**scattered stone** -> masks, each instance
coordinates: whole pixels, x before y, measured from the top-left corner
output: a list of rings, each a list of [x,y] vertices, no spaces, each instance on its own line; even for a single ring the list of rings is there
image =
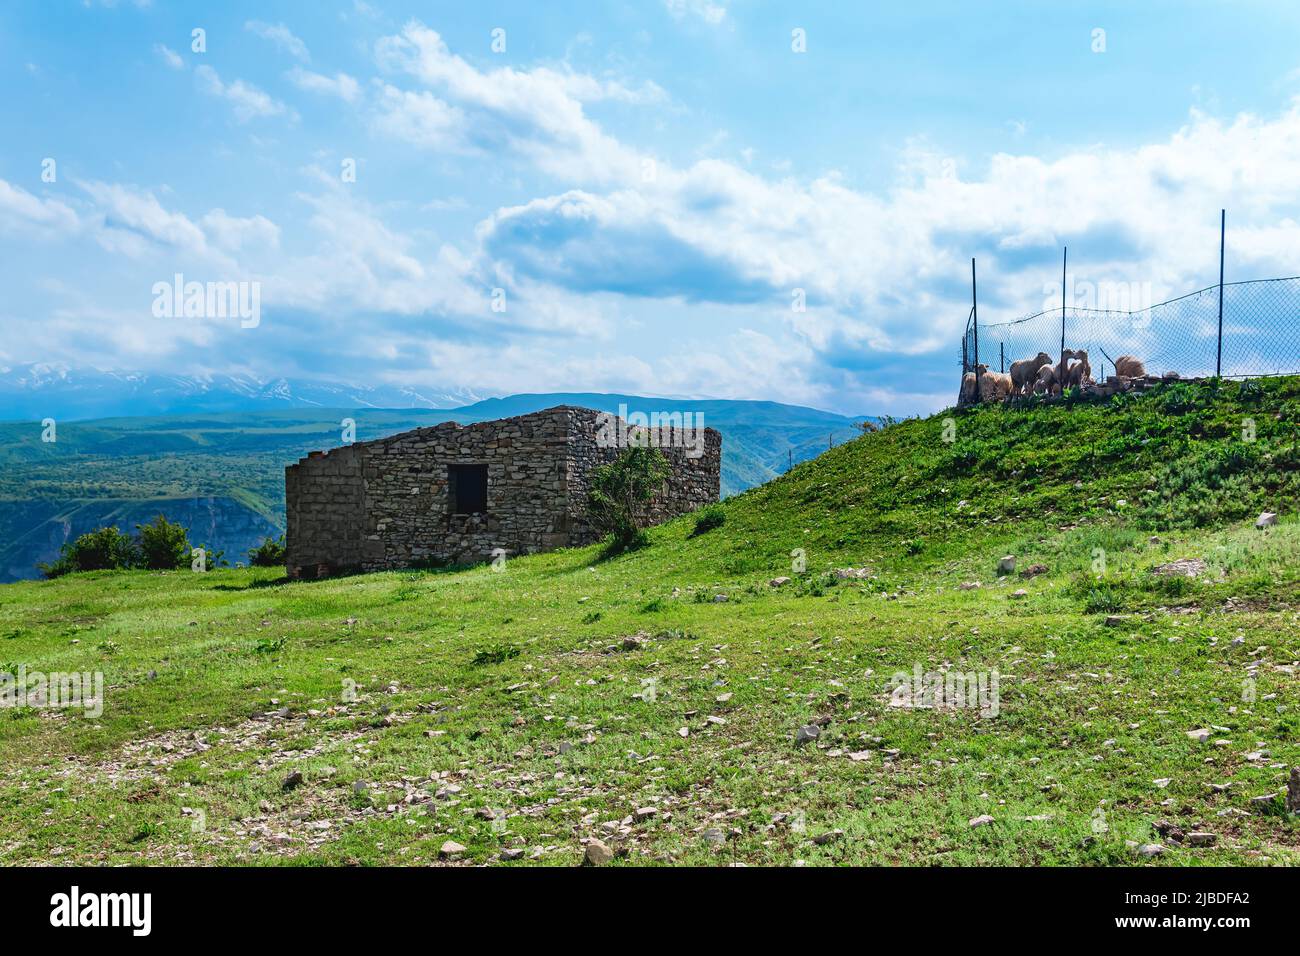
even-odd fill
[[[1015,572],[1016,558],[1014,555],[1006,555],[999,559],[997,570],[999,574],[1009,574]]]
[[[857,568],[847,567],[834,570],[835,576],[839,579],[867,579],[872,575],[869,568]]]
[[[713,603],[725,603],[729,600],[729,596],[724,593],[714,594],[713,600],[712,598]]]
[[[1158,565],[1152,568],[1152,573],[1163,576],[1181,576],[1194,578],[1206,571],[1208,566],[1205,560],[1197,558],[1182,558],[1166,564]]]
[[[1128,615],[1107,615],[1104,619],[1104,625],[1108,627],[1117,627],[1125,625],[1128,619]]]
[[[449,840],[443,843],[439,851],[439,858],[446,860],[456,859],[466,851],[466,847],[452,840]]]
[[[734,697],[732,693],[729,692],[718,695],[715,699],[716,703],[724,704],[729,702]]]
[[[1187,833],[1186,838],[1188,845],[1195,847],[1207,847],[1214,846],[1217,841],[1217,835],[1211,832],[1197,831]]]
[[[612,862],[614,855],[613,850],[602,841],[594,838],[587,843],[584,856],[584,864],[590,866],[601,866]]]
[[[969,582],[964,582],[958,586],[958,590],[965,591],[980,589],[982,585],[977,581],[973,581]]]
[[[511,861],[519,859],[523,857],[525,850],[518,848],[508,848],[501,851],[500,855],[500,859],[504,861]]]
[[[1167,788],[1171,782],[1171,778],[1158,778],[1153,781],[1154,785],[1161,789]]]
[[[972,829],[982,827],[994,823],[995,819],[990,815],[984,814],[969,820],[969,825]]]
[[[847,755],[852,762],[861,762],[869,760],[873,753],[869,750],[861,750],[863,751],[849,752]]]
[[[1300,767],[1293,767],[1289,777],[1286,801],[1286,808],[1289,813],[1300,813]]]
[[[1142,844],[1137,846],[1136,851],[1138,855],[1144,858],[1152,858],[1162,855],[1166,849],[1162,844]]]
[[[812,842],[817,845],[823,845],[839,839],[844,835],[843,829],[835,829],[818,835],[813,838]]]
[[[625,651],[633,651],[641,648],[646,642],[644,638],[638,635],[627,635],[622,640],[622,646]]]
[[[301,771],[293,771],[282,780],[281,789],[285,792],[293,789],[300,785],[304,782],[304,777]]]
[[[1253,808],[1258,811],[1262,811],[1272,806],[1278,797],[1277,792],[1263,795],[1251,797],[1249,801]]]
[[[821,731],[820,727],[815,724],[810,724],[799,727],[796,732],[795,737],[795,744],[802,745],[814,741],[820,736]]]
[[[1278,516],[1276,513],[1265,511],[1260,514],[1255,523],[1255,527],[1261,529],[1277,525]]]
[[[638,808],[635,812],[635,818],[639,823],[657,816],[658,808],[651,806]]]
[[[776,588],[781,587],[790,582],[791,578],[787,576],[781,576],[773,578],[769,582],[769,586]]]
[[[1204,743],[1208,741],[1211,735],[1211,730],[1207,728],[1202,728],[1186,732],[1186,736],[1198,743]]]
[[[682,738],[688,738],[690,734],[690,730],[688,726],[683,726],[678,729],[677,734]]]
[[[719,828],[713,827],[705,830],[702,835],[705,842],[716,845],[719,845],[725,842],[725,833]]]
[[[1022,588],[1013,592],[1010,596],[1012,600],[1020,600],[1026,598],[1028,595],[1028,591]]]

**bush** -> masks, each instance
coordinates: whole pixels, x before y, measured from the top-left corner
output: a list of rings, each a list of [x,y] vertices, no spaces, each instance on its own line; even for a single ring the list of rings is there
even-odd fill
[[[522,651],[519,647],[510,643],[501,642],[489,646],[477,652],[470,664],[476,666],[482,666],[501,663],[519,656]]]
[[[612,535],[613,550],[624,550],[644,543],[645,506],[661,488],[670,473],[667,461],[658,448],[635,445],[625,449],[614,461],[593,469],[587,503],[587,513],[590,524],[602,536]]]
[[[721,504],[714,503],[705,506],[696,513],[693,536],[700,535],[723,525],[725,521],[726,513]]]
[[[137,550],[135,544],[129,536],[120,532],[116,525],[89,532],[62,546],[59,558],[51,564],[40,564],[40,569],[48,579],[72,572],[131,568],[137,561]]]
[[[283,566],[285,562],[285,553],[284,534],[276,538],[266,537],[262,544],[248,552],[250,566],[268,567]]]
[[[150,524],[136,526],[139,534],[139,553],[142,567],[152,570],[173,570],[185,567],[189,562],[190,550],[185,526],[170,522],[160,513]]]

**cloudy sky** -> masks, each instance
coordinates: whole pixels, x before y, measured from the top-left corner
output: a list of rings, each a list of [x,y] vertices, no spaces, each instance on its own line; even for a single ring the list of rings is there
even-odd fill
[[[958,343],[969,308],[969,258],[979,258],[981,315],[988,322],[1039,310],[1068,243],[1073,282],[1146,282],[1157,299],[1210,285],[1217,277],[1219,208],[1230,210],[1229,278],[1247,279],[1300,273],[1300,6],[1289,2],[1054,2],[774,3],[752,0],[394,2],[353,0],[201,4],[160,0],[16,0],[0,5],[0,365],[36,362],[188,374],[231,373],[472,390],[480,394],[570,390],[778,400],[851,413],[912,413],[949,405],[956,391]],[[155,316],[153,286],[179,273],[192,282],[260,282],[261,322]]]

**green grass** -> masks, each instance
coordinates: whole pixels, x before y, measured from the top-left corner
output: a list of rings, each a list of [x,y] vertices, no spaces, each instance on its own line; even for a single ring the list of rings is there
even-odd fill
[[[971,410],[902,423],[844,445],[722,505],[726,520],[697,535],[692,515],[651,531],[649,547],[604,560],[598,547],[510,560],[505,569],[404,571],[291,584],[276,569],[88,574],[0,587],[0,662],[51,671],[103,671],[107,688],[102,718],[52,710],[0,709],[0,863],[431,863],[448,838],[468,847],[463,862],[495,862],[506,847],[525,850],[517,864],[576,864],[585,838],[604,838],[630,863],[1144,864],[1125,841],[1167,843],[1154,865],[1297,863],[1300,821],[1248,798],[1284,789],[1288,768],[1300,762],[1300,632],[1295,424],[1300,382],[1287,378],[1242,397],[1235,386],[1183,385],[1107,405]],[[916,667],[1001,674],[999,714],[889,707],[890,676]],[[1152,831],[1157,819],[1218,834],[1214,848],[1177,847]],[[1207,561],[1198,579],[1163,578],[1149,569],[1185,556]],[[998,557],[1049,569],[1031,578],[996,575]],[[1278,527],[1259,532],[1250,521],[1264,507],[1284,514]],[[797,747],[797,728],[823,721],[817,741]],[[1255,418],[1256,442],[1242,443],[1242,417]],[[957,441],[942,442],[944,417],[955,418]],[[839,578],[844,567],[868,568],[868,577]],[[1207,744],[1186,734],[1211,727]]]

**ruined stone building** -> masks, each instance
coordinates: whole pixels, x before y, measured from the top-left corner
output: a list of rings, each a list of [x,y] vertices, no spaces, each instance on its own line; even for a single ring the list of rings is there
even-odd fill
[[[629,429],[621,419],[586,408],[562,406],[516,417],[467,425],[450,422],[312,454],[286,469],[286,566],[290,577],[317,577],[345,571],[393,569],[426,563],[470,563],[489,560],[500,548],[509,556],[591,543],[596,537],[584,519],[591,469],[618,456]],[[648,518],[657,523],[719,499],[721,434],[701,427],[650,429],[650,443],[658,445],[671,466],[671,476],[650,505]]]

